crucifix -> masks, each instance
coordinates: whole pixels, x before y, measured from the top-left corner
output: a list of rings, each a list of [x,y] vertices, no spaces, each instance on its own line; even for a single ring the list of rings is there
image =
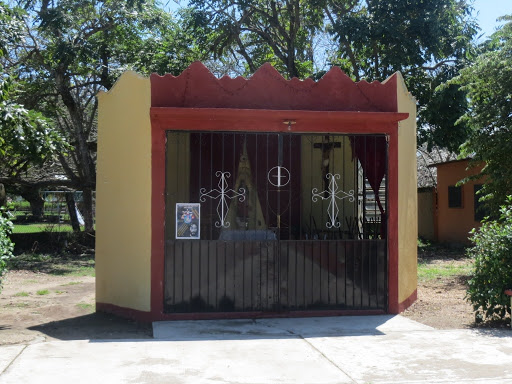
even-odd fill
[[[334,141],[330,142],[330,138],[327,134],[324,138],[326,140],[321,143],[314,143],[313,148],[322,150],[322,164],[321,162],[322,178],[324,183],[325,197],[327,197],[327,192],[329,185],[330,179],[326,176],[330,173],[330,155],[334,148],[341,148],[341,142],[336,142]]]

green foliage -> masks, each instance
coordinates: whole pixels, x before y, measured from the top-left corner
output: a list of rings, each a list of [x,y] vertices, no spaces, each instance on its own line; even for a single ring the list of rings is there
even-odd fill
[[[418,144],[426,143],[429,153],[435,147],[447,149],[449,152],[460,153],[460,147],[467,139],[470,131],[467,123],[461,122],[457,123],[462,115],[467,112],[468,108],[466,94],[459,85],[452,84],[447,86],[445,82],[450,80],[450,77],[455,75],[454,71],[448,71],[452,74],[444,74],[430,80],[430,88],[422,93],[419,93],[419,100],[422,104],[419,109],[418,118],[418,125],[420,128],[418,132]]]
[[[13,100],[18,87],[18,81],[8,73],[0,78],[0,172],[5,176],[14,177],[34,166],[41,166],[53,156],[57,150],[64,152],[67,147],[59,133],[50,125],[48,120],[41,113],[27,109]],[[7,50],[9,46],[18,44],[22,39],[23,21],[22,23],[23,13],[20,9],[8,7],[5,3],[0,1],[0,58],[9,54]],[[3,68],[0,62],[0,70]]]
[[[58,148],[53,172],[67,177],[58,179],[59,186],[83,191],[83,203],[84,231],[93,231],[92,191],[96,182],[96,155],[98,92],[109,90],[124,71],[132,69],[147,75],[153,71],[179,73],[195,59],[197,52],[193,36],[179,28],[177,22],[153,0],[58,0],[54,1],[38,0],[13,0],[8,4],[18,4],[17,17],[21,22],[21,39],[15,43],[6,42],[6,57],[3,61],[16,83],[16,92],[11,92],[10,102],[24,105],[27,110],[37,111],[41,114],[33,117],[45,117],[51,123],[43,124],[41,119],[27,126],[27,132],[50,132],[50,126],[59,133],[70,146],[64,151]],[[42,173],[37,182],[56,184],[56,177]],[[21,157],[10,162],[23,165],[26,158]],[[38,144],[37,148],[44,149],[44,142]]]
[[[470,300],[477,315],[488,319],[505,317],[506,313],[510,313],[510,298],[504,294],[504,290],[512,288],[512,197],[508,197],[508,205],[501,207],[501,219],[494,221],[486,221],[478,231],[474,231],[471,238],[474,246],[468,250],[468,254],[475,260],[467,294],[468,299]]]
[[[338,53],[332,57],[332,62],[341,66],[343,70],[357,80],[383,80],[399,70],[403,74],[409,90],[418,101],[418,144],[427,143],[429,149],[435,146],[458,152],[458,148],[467,138],[467,127],[462,124],[454,128],[454,124],[467,109],[465,94],[456,84],[446,88],[438,87],[454,76],[466,61],[472,57],[473,51],[472,40],[476,32],[477,25],[470,15],[471,7],[465,0],[370,0],[359,2],[352,12],[338,11],[333,7],[330,31],[339,43]]]
[[[13,256],[13,252],[14,246],[9,237],[9,236],[12,231],[13,226],[11,222],[7,218],[4,214],[4,210],[0,209],[0,288],[2,281],[2,277],[6,271],[7,267],[7,261]]]
[[[512,15],[502,18],[508,22],[498,31],[492,35],[491,40],[485,43],[481,48],[482,52],[477,58],[473,64],[462,70],[460,75],[452,83],[462,85],[468,96],[469,107],[459,124],[467,124],[470,128],[470,135],[463,147],[463,155],[473,157],[474,163],[485,163],[482,173],[489,176],[483,187],[482,193],[493,212],[497,212],[501,203],[506,200],[506,197],[512,190],[512,134]]]
[[[335,13],[338,17],[333,21],[332,32],[340,41],[340,51],[350,58],[354,56],[354,61],[347,70],[356,76],[370,80],[388,77],[398,70],[416,77],[423,76],[423,71],[434,64],[439,68],[443,65],[445,60],[462,59],[466,54],[475,31],[475,24],[468,19],[470,8],[465,1],[453,0],[389,0],[385,1],[375,0],[360,2],[350,13],[343,10]]]
[[[0,170],[4,176],[16,177],[33,166],[42,166],[58,152],[64,154],[69,146],[64,141],[63,137],[56,131],[42,114],[33,110],[29,110],[18,104],[11,101],[10,94],[12,87],[11,79],[0,79],[0,86],[3,90],[0,95]]]
[[[226,62],[232,58],[230,71],[250,75],[265,62],[269,62],[287,77],[320,77],[326,69],[321,62],[339,66],[355,80],[382,81],[397,71],[402,71],[409,89],[419,102],[419,144],[427,143],[429,147],[438,146],[455,152],[467,138],[468,130],[464,123],[454,127],[455,123],[467,109],[465,92],[457,85],[439,87],[453,77],[467,60],[471,58],[474,50],[472,43],[477,27],[470,14],[471,8],[467,0],[326,0],[304,1],[189,0],[189,4],[193,7],[187,20],[198,36],[200,44],[211,49],[216,59]]]
[[[191,27],[198,33],[202,33],[201,44],[209,48],[217,58],[232,56],[238,61],[244,62],[246,68],[245,75],[252,73],[264,63],[269,62],[286,76],[303,78],[311,75],[313,70],[313,48],[315,34],[323,28],[325,15],[323,10],[327,4],[326,0],[308,1],[304,0],[282,1],[261,1],[216,0],[212,1],[198,0],[191,0],[192,12],[189,19]]]
[[[0,1],[0,57],[5,55],[8,45],[13,43],[19,41],[22,35],[22,25],[20,15],[20,10],[18,9],[8,7],[4,1]]]

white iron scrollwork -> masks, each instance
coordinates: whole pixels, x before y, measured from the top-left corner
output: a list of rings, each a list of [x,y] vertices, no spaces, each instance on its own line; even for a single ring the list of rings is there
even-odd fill
[[[274,186],[280,188],[286,186],[290,181],[290,173],[285,167],[281,166],[274,166],[268,173],[267,177],[269,182]]]
[[[207,197],[215,200],[220,198],[217,208],[217,212],[220,220],[215,223],[216,228],[228,228],[231,224],[225,220],[229,209],[228,200],[238,198],[240,202],[244,201],[246,192],[244,188],[239,188],[238,192],[228,187],[227,179],[231,176],[230,172],[217,171],[215,175],[220,178],[218,184],[218,189],[213,189],[207,192],[205,188],[200,188],[200,201],[205,202]]]
[[[329,185],[327,190],[320,192],[319,193],[317,188],[312,188],[312,201],[316,203],[318,198],[325,200],[329,200],[328,210],[329,222],[326,223],[327,228],[340,228],[340,223],[338,219],[339,209],[336,200],[341,200],[347,198],[349,198],[350,203],[355,201],[354,190],[350,190],[348,193],[339,189],[338,185],[336,181],[338,179],[339,180],[341,176],[338,174],[333,174],[329,173],[325,176],[330,180]]]

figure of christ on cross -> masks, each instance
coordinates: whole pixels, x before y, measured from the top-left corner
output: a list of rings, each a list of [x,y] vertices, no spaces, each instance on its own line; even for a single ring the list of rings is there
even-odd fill
[[[334,148],[341,148],[341,142],[333,142],[335,141],[329,142],[330,138],[327,134],[324,138],[326,140],[321,143],[314,143],[313,148],[322,150],[322,163],[321,161],[322,178],[324,185],[325,197],[329,196],[328,195],[329,184],[329,180],[326,175],[333,172],[330,171],[330,155]]]

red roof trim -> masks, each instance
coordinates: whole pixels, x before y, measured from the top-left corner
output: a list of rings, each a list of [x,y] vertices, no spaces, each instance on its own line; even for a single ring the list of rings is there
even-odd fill
[[[325,111],[273,110],[230,109],[224,108],[164,108],[152,107],[150,113],[152,121],[158,124],[161,130],[191,130],[195,129],[206,130],[246,131],[291,132],[333,132],[358,133],[389,133],[391,127],[396,127],[398,121],[407,119],[410,114],[393,112],[359,112]]]
[[[201,62],[194,62],[180,76],[151,74],[151,86],[152,107],[215,108],[289,110],[397,112],[397,76],[394,75],[382,83],[361,81],[355,84],[339,67],[334,67],[316,82],[311,79],[301,80],[294,78],[286,80],[268,63],[259,68],[250,78],[246,79],[241,77],[231,78],[227,76],[217,79]]]

